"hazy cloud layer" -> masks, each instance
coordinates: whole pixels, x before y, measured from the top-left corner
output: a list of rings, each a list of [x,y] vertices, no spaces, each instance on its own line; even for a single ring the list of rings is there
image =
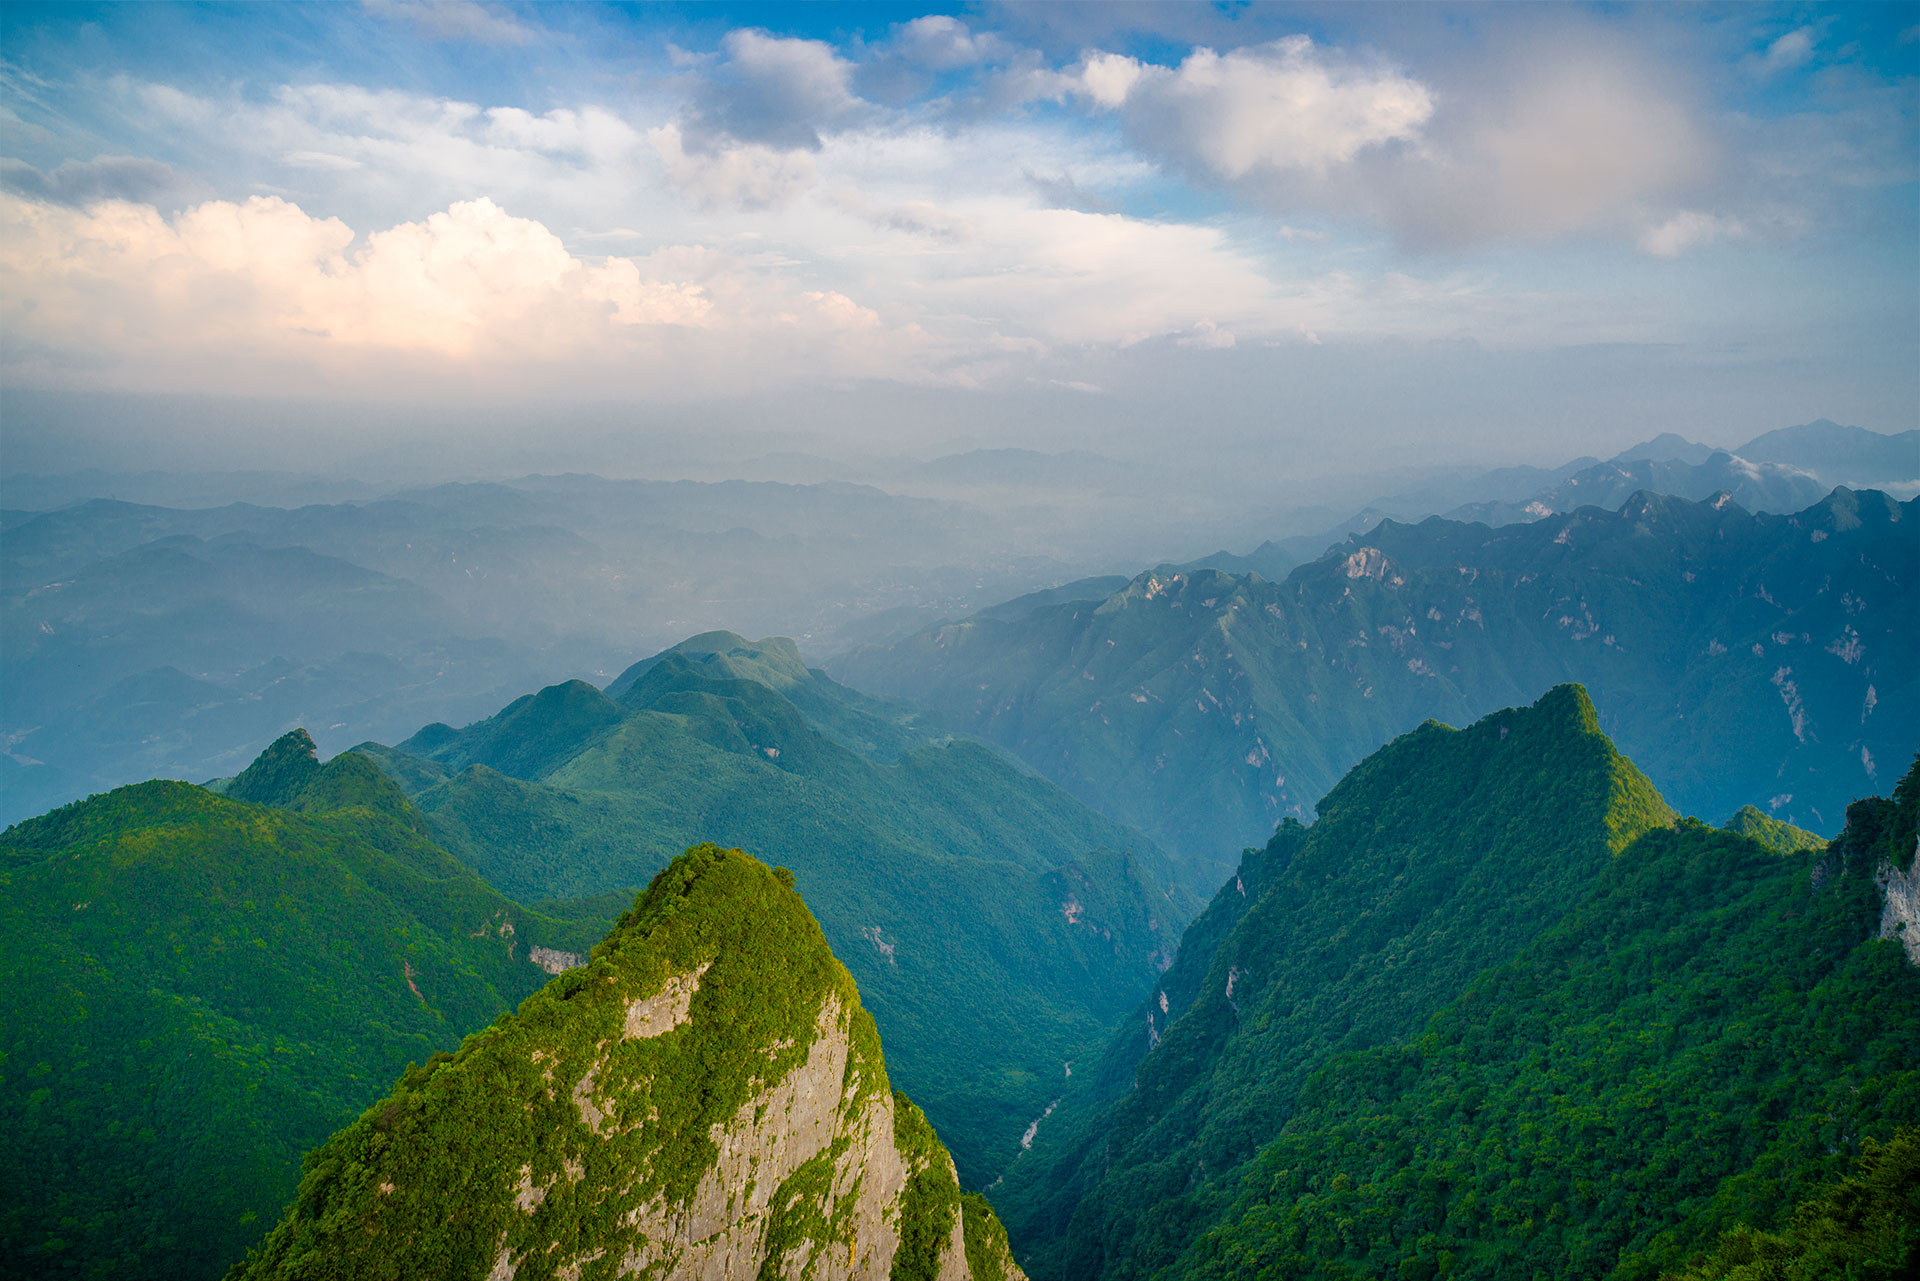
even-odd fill
[[[0,190],[54,204],[80,206],[104,200],[151,201],[172,195],[185,185],[181,177],[166,165],[151,159],[128,156],[101,156],[87,162],[68,160],[46,173],[22,161],[0,156]]]
[[[242,55],[203,75],[148,57],[114,23],[204,20],[179,10],[111,10],[120,61],[27,41],[0,74],[8,156],[0,156],[6,376],[51,384],[341,386],[362,373],[388,386],[543,380],[601,394],[694,395],[743,383],[885,381],[925,387],[1111,386],[1101,363],[1177,350],[1180,369],[1251,368],[1255,353],[1344,341],[1414,341],[1576,352],[1629,343],[1754,360],[1819,347],[1850,324],[1891,353],[1915,341],[1913,187],[1920,164],[1911,45],[1883,32],[1873,58],[1842,16],[1755,9],[1704,21],[1684,10],[1475,10],[1457,23],[1431,9],[1315,11],[1136,6],[926,16],[848,34],[857,10],[793,10],[791,29],[598,10],[370,0],[362,9],[318,9],[312,56]],[[279,13],[221,10],[222,21],[271,27]]]

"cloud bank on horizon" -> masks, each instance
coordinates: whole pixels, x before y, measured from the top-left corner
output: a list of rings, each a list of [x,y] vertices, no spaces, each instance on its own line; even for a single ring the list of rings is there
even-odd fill
[[[1316,345],[1462,345],[1552,362],[1632,348],[1716,372],[1747,366],[1770,398],[1787,362],[1813,405],[1900,428],[1920,413],[1909,358],[1919,344],[1920,6],[1679,8],[1002,6],[944,12],[825,6],[602,8],[372,0],[361,6],[10,8],[0,18],[0,380],[15,387],[296,395],[705,397],[802,385],[1120,389],[1132,364],[1212,387],[1245,376],[1254,415],[1257,352],[1291,363]]]

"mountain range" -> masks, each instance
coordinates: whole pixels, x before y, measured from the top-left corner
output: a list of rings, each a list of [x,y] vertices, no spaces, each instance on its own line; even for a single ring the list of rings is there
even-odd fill
[[[1150,570],[1109,595],[1097,580],[1083,599],[1039,598],[1022,614],[1004,609],[854,652],[829,665],[836,677],[859,688],[914,701],[1009,750],[1095,808],[1142,829],[1182,860],[1217,879],[1232,872],[1234,850],[1259,842],[1285,816],[1301,817],[1359,759],[1426,717],[1468,721],[1559,681],[1579,680],[1590,690],[1602,724],[1684,810],[1723,817],[1748,802],[1812,831],[1835,831],[1850,799],[1877,790],[1910,750],[1920,711],[1920,529],[1915,501],[1841,489],[1794,515],[1751,514],[1726,498],[1695,502],[1640,493],[1613,512],[1592,507],[1502,528],[1431,518],[1415,526],[1386,521],[1275,582],[1250,572]]]
[[[1913,903],[1900,890],[1914,876],[1920,761],[1888,799],[1856,802],[1831,848],[1773,828],[1773,844],[1675,817],[1645,777],[1610,745],[1583,690],[1568,685],[1457,732],[1432,721],[1374,753],[1324,798],[1311,828],[1289,820],[1236,871],[1184,938],[1178,958],[1090,1072],[1083,1073],[995,1192],[1019,1255],[1035,1278],[1661,1276],[1748,1224],[1770,1225],[1920,1116],[1920,946]],[[1894,1210],[1889,1278],[1920,1258],[1920,1232]],[[1891,1196],[1920,1196],[1912,1177]]]
[[[288,729],[306,727],[327,754],[368,739],[390,743],[431,720],[466,724],[526,690],[575,676],[602,684],[633,659],[707,628],[793,635],[816,661],[950,619],[1083,576],[1128,576],[1157,563],[1277,578],[1385,518],[1414,522],[1436,513],[1503,523],[1597,502],[1616,507],[1637,487],[1699,499],[1724,488],[1751,511],[1799,511],[1835,482],[1888,484],[1902,498],[1920,484],[1920,441],[1821,422],[1765,433],[1726,458],[1669,432],[1604,463],[1587,457],[1557,467],[1417,468],[1368,477],[1300,477],[1279,463],[1234,469],[1015,449],[982,450],[925,461],[772,456],[737,470],[767,479],[618,480],[568,473],[414,488],[286,473],[0,475],[0,638],[10,658],[0,677],[0,822],[155,775],[195,779],[231,774]],[[1255,551],[1193,558],[1198,549],[1255,544]]]
[[[1171,957],[1181,928],[1200,902],[1147,837],[1104,818],[987,746],[927,730],[912,710],[858,695],[805,666],[791,641],[708,633],[641,662],[601,691],[581,681],[548,688],[461,730],[432,725],[396,747],[362,746],[407,791],[441,844],[503,892],[527,902],[609,896],[627,901],[682,849],[709,839],[787,866],[886,1034],[891,1072],[936,1123],[970,1187],[987,1181],[1016,1153],[1023,1129],[1056,1096],[1082,1046],[1097,1043]]]

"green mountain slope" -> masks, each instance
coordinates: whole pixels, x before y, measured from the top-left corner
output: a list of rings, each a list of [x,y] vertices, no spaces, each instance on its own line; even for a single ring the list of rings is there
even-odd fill
[[[1242,1174],[1238,1194],[1220,1222],[1167,1275],[1174,1277],[1456,1275],[1497,1278],[1567,1275],[1652,1279],[1693,1257],[1736,1224],[1783,1224],[1796,1204],[1876,1141],[1920,1120],[1920,975],[1895,941],[1878,939],[1880,852],[1862,847],[1858,823],[1826,853],[1787,855],[1693,821],[1645,835],[1608,868],[1584,903],[1509,963],[1489,969],[1410,1042],[1331,1059],[1308,1085],[1283,1132]]]
[[[1909,750],[1920,706],[1920,505],[1842,489],[1794,516],[1751,515],[1732,504],[1637,495],[1616,513],[1590,508],[1498,529],[1431,518],[1415,527],[1387,521],[1277,582],[1210,571],[1144,574],[1104,601],[1044,604],[1017,618],[980,616],[837,660],[833,674],[863,690],[916,700],[957,725],[1000,744],[1101,812],[1139,828],[1216,883],[1232,871],[1230,854],[1308,808],[1370,751],[1428,717],[1460,724],[1569,680],[1589,688],[1604,728],[1687,811],[1719,817],[1755,801],[1773,818],[1831,833],[1851,798],[1880,789]]]
[[[1168,976],[1110,1048],[1100,1072],[1040,1133],[1041,1141],[1007,1173],[1003,1210],[1036,1276],[1144,1276],[1177,1257],[1199,1223],[1194,1206],[1216,1204],[1233,1187],[1233,1174],[1284,1126],[1307,1079],[1333,1054],[1394,1043],[1414,1032],[1492,960],[1513,955],[1574,903],[1628,841],[1673,817],[1651,786],[1600,734],[1584,691],[1564,685],[1529,707],[1500,712],[1461,732],[1431,722],[1371,756],[1323,800],[1313,828],[1290,823],[1223,888]]]
[[[404,1075],[395,1091],[315,1152],[287,1216],[233,1278],[552,1278],[591,1275],[912,1278],[1018,1277],[992,1213],[976,1201],[964,1207],[953,1165],[921,1112],[891,1089],[874,1023],[787,874],[737,851],[700,845],[673,861],[581,967],[562,975],[460,1048]]]
[[[525,742],[579,744],[573,755],[511,776],[496,718],[461,731],[433,726],[397,749],[363,748],[409,789],[440,841],[504,892],[526,901],[586,897],[644,883],[680,849],[706,839],[751,849],[792,868],[811,907],[886,1035],[892,1074],[928,1110],[971,1186],[989,1180],[1016,1151],[1025,1126],[1057,1096],[1073,1062],[1098,1045],[1170,959],[1191,899],[1167,888],[1168,862],[1145,838],[1098,815],[977,743],[930,738],[903,710],[859,696],[806,669],[788,641],[753,642],[712,633],[643,663],[609,687],[615,697],[546,691],[509,709]],[[618,724],[602,723],[606,704],[620,708]]]
[[[1780,1234],[1761,1232],[1744,1225],[1726,1234],[1710,1257],[1676,1277],[1676,1281],[1764,1281],[1775,1276],[1798,1281],[1903,1281],[1920,1273],[1920,1131],[1906,1130],[1884,1145],[1864,1139],[1857,1173],[1800,1206]]]
[[[593,932],[520,909],[423,836],[424,821],[369,761],[349,754],[320,767],[304,732],[284,737],[229,786],[283,805],[276,809],[175,782],[152,782],[120,789],[12,827],[0,838],[0,929],[8,940],[0,1034],[0,1126],[10,1155],[0,1175],[0,1275],[60,1277],[209,1277],[240,1256],[297,1186],[301,1155],[364,1108],[409,1060],[425,1060],[533,991],[548,978],[530,949],[583,953]]]
[[[1785,854],[1808,850],[1824,849],[1828,843],[1825,838],[1764,815],[1754,806],[1748,805],[1735,812],[1725,825],[1726,829],[1748,837],[1780,853]]]
[[[1532,708],[1500,713],[1458,733],[1431,724],[1372,755],[1329,795],[1313,828],[1286,823],[1196,922],[1162,985],[1080,1094],[1069,1097],[995,1195],[1036,1278],[1654,1276],[1683,1265],[1740,1222],[1772,1227],[1872,1139],[1920,1120],[1920,971],[1902,948],[1920,802],[1920,764],[1888,800],[1857,801],[1831,847],[1787,849],[1669,815],[1634,768],[1613,752],[1576,689],[1559,688]]]

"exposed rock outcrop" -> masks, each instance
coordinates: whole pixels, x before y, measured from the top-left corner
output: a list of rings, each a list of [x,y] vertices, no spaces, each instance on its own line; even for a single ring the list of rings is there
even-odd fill
[[[498,1281],[605,1276],[648,1278],[968,1281],[981,1277],[1018,1277],[997,1220],[979,1198],[962,1198],[952,1162],[919,1109],[890,1090],[873,1022],[787,877],[738,852],[700,846],[675,861],[590,956],[445,1061],[409,1072],[394,1094],[316,1152],[296,1204],[235,1278],[317,1275],[470,1277]]]
[[[1882,939],[1899,939],[1909,962],[1920,966],[1920,845],[1904,871],[1884,861],[1876,871],[1876,882],[1881,889],[1883,904],[1878,937]]]

